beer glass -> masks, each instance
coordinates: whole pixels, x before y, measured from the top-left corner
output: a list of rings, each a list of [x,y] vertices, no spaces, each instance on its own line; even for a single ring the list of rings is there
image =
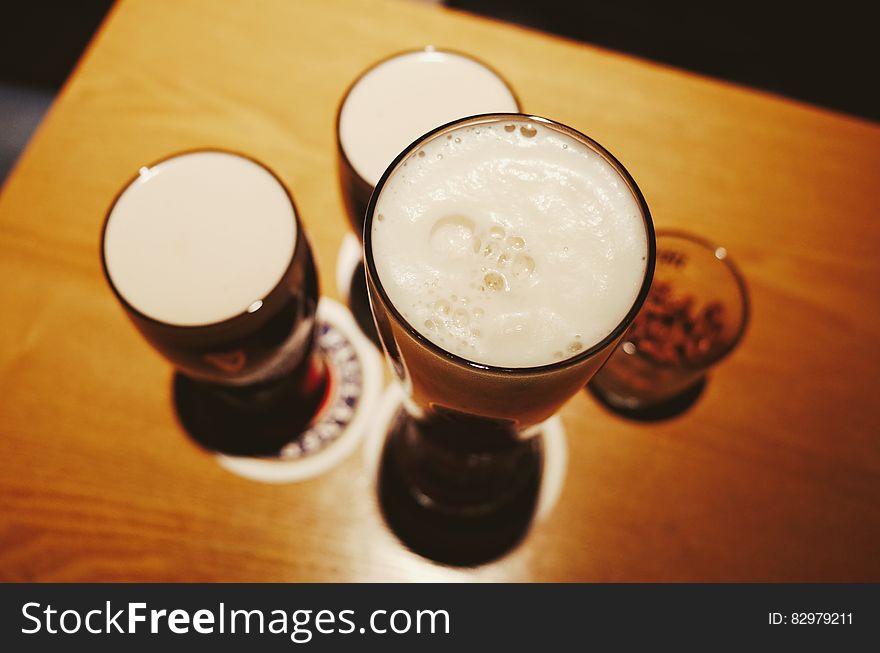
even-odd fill
[[[200,150],[178,154],[141,169],[116,198],[105,219],[101,241],[102,266],[108,283],[136,329],[176,368],[175,399],[182,424],[199,443],[221,452],[240,455],[270,455],[303,430],[323,400],[327,384],[324,365],[314,347],[318,281],[312,253],[291,196],[279,178],[262,164],[242,155],[219,150]]]
[[[346,91],[336,116],[336,136],[339,179],[349,221],[358,238],[362,237],[368,201],[382,173],[400,151],[415,139],[430,130],[459,118],[492,111],[520,111],[519,102],[507,81],[496,71],[483,62],[463,53],[428,46],[422,49],[396,53],[374,64],[355,79]]]
[[[657,262],[655,278],[646,303],[623,339],[602,369],[590,382],[590,389],[609,407],[631,417],[672,415],[690,404],[686,400],[695,398],[709,370],[733,351],[743,337],[749,316],[749,299],[744,279],[725,248],[694,235],[676,230],[657,231]]]
[[[364,250],[367,284],[375,323],[387,357],[406,393],[405,410],[391,434],[387,451],[419,503],[445,513],[476,515],[492,512],[509,500],[527,479],[541,450],[537,437],[541,423],[551,417],[571,397],[577,393],[606,360],[637,313],[650,288],[655,259],[654,231],[648,208],[633,178],[609,152],[587,136],[552,120],[519,114],[488,114],[458,120],[429,132],[405,149],[386,170],[370,200],[364,230]],[[620,179],[617,183],[632,200],[638,228],[646,243],[633,291],[634,300],[600,340],[575,345],[550,363],[511,367],[481,363],[434,342],[404,315],[405,308],[394,305],[379,273],[374,248],[374,225],[384,217],[377,209],[387,185],[399,175],[412,174],[414,162],[442,157],[431,149],[441,143],[455,144],[454,136],[469,128],[477,132],[491,128],[531,137],[540,129],[584,146]]]

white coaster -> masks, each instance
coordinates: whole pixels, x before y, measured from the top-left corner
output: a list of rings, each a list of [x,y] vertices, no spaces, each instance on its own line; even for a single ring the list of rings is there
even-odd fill
[[[551,513],[561,494],[567,471],[568,453],[566,435],[561,418],[555,415],[540,425],[543,448],[543,465],[540,491],[533,520],[536,524]],[[364,461],[368,478],[378,479],[380,462],[389,427],[401,406],[404,395],[399,383],[394,382],[386,388],[374,411],[371,425],[363,451]]]
[[[320,299],[317,311],[316,345],[323,353],[329,369],[331,387],[329,397],[305,433],[285,447],[274,457],[244,457],[224,455],[217,455],[218,463],[230,472],[252,480],[268,483],[285,483],[304,480],[328,471],[353,452],[362,439],[383,385],[383,370],[380,355],[366,337],[362,334],[348,310],[339,303],[325,297]]]
[[[360,242],[354,234],[348,233],[344,238],[337,256],[336,267],[336,286],[339,294],[347,303],[350,297],[351,284],[356,268],[362,264],[362,247]]]

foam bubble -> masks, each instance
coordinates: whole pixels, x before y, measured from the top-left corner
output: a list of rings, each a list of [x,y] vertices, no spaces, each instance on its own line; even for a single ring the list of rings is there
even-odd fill
[[[507,284],[505,276],[498,272],[493,271],[488,273],[484,276],[484,283],[487,288],[494,291],[501,291],[507,289]]]
[[[448,316],[451,312],[451,308],[450,303],[445,300],[438,300],[434,305],[434,309],[437,314],[442,317]]]
[[[436,221],[431,231],[430,240],[432,249],[440,254],[451,257],[462,257],[473,248],[472,243],[474,236],[474,220],[463,216],[447,216]]]
[[[534,260],[531,256],[523,254],[518,254],[515,258],[513,263],[514,271],[514,276],[520,279],[528,278],[530,276],[535,273],[536,265]]]

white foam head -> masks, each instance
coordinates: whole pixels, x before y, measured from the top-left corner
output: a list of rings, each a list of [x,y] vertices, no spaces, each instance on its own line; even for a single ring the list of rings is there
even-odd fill
[[[427,49],[403,54],[384,61],[367,71],[350,89],[341,107],[339,119],[339,137],[342,148],[355,171],[372,186],[376,185],[387,167],[401,151],[420,136],[441,125],[466,116],[495,112],[518,112],[517,102],[510,89],[496,73],[470,57],[450,52]]]
[[[215,323],[258,308],[260,302],[278,284],[292,259],[297,235],[294,206],[283,186],[267,169],[246,158],[223,152],[206,151],[183,154],[140,171],[139,177],[122,192],[111,211],[105,228],[104,253],[108,274],[115,288],[131,306],[148,317],[173,325],[191,326]]]
[[[487,365],[520,368],[544,365],[569,358],[599,342],[619,325],[635,302],[644,280],[648,245],[645,223],[639,202],[621,174],[607,159],[570,134],[524,117],[510,116],[500,121],[466,124],[434,136],[400,162],[379,192],[371,228],[371,247],[379,279],[393,305],[416,330],[440,347],[466,359]]]

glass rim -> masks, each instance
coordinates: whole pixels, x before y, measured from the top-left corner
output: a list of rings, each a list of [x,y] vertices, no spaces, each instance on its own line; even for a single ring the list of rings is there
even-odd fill
[[[225,326],[239,320],[244,317],[257,314],[264,305],[251,312],[246,308],[241,312],[222,320],[200,324],[176,324],[164,321],[148,315],[133,306],[118,289],[111,276],[107,265],[105,245],[107,227],[111,216],[120,198],[141,176],[140,170],[144,168],[149,169],[172,160],[189,155],[203,153],[216,153],[228,155],[247,160],[262,168],[272,176],[284,191],[289,201],[296,227],[294,247],[289,261],[276,284],[264,296],[254,300],[263,302],[278,291],[284,283],[294,264],[301,240],[305,237],[297,208],[291,193],[278,174],[270,167],[253,157],[234,150],[217,147],[198,147],[181,150],[165,156],[141,167],[124,183],[114,196],[102,223],[99,246],[102,271],[105,278],[112,291],[125,310],[146,323],[164,328],[194,332],[198,330]]]
[[[496,69],[482,60],[468,53],[456,49],[429,45],[421,47],[394,52],[376,61],[360,72],[348,85],[337,107],[335,122],[335,134],[338,152],[347,167],[351,170],[358,180],[371,189],[378,187],[365,180],[354,166],[344,148],[340,136],[340,127],[342,110],[352,90],[365,76],[382,65],[394,59],[408,55],[430,52],[435,52],[459,56],[470,60],[484,67],[498,78],[507,89],[513,99],[518,111],[522,111],[522,103],[508,80]]]
[[[457,365],[482,372],[509,375],[531,376],[573,367],[586,361],[607,347],[625,332],[641,308],[651,287],[656,257],[656,247],[653,223],[647,204],[640,189],[626,168],[607,150],[594,140],[575,129],[547,118],[523,113],[488,113],[458,119],[436,128],[420,137],[403,150],[385,170],[370,198],[364,222],[363,254],[368,276],[373,279],[380,297],[398,323],[402,325],[409,335],[430,351]],[[384,186],[403,161],[426,142],[465,125],[521,120],[525,120],[542,124],[578,140],[604,158],[618,173],[627,185],[639,207],[645,228],[647,248],[642,284],[629,310],[610,333],[586,349],[566,359],[536,366],[520,367],[497,366],[473,361],[448,351],[427,338],[407,321],[387,295],[377,270],[372,250],[372,224],[377,202]]]
[[[706,238],[681,229],[670,228],[655,230],[655,237],[658,241],[663,238],[669,238],[686,241],[699,246],[713,255],[715,260],[726,268],[738,289],[742,310],[742,316],[733,336],[727,344],[711,357],[695,365],[687,363],[677,364],[657,363],[640,352],[637,346],[633,355],[665,368],[676,368],[693,372],[704,371],[727,357],[737,346],[743,338],[751,317],[751,303],[745,279],[738,267],[729,255],[726,247]],[[724,249],[724,255],[720,258],[717,253],[719,249]]]

